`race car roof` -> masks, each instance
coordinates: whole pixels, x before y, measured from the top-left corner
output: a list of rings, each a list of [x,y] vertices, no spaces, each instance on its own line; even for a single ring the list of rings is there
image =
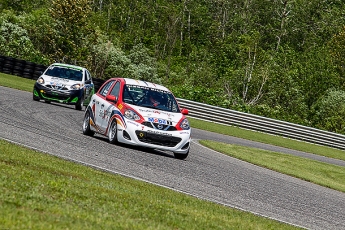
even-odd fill
[[[148,87],[153,88],[159,89],[161,90],[170,92],[170,90],[165,87],[161,85],[145,81],[139,80],[134,79],[124,78],[126,84],[132,85],[136,85]]]

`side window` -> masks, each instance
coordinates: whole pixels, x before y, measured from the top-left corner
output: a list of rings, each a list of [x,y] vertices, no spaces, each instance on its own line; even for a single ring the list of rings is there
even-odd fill
[[[90,80],[90,76],[88,71],[86,69],[85,71],[85,81]]]
[[[89,71],[87,69],[86,72],[86,80],[91,80],[92,78],[92,77]]]
[[[100,92],[101,95],[105,97],[107,94],[111,86],[113,85],[114,81],[111,81],[109,82],[105,85],[103,86]]]
[[[110,94],[116,96],[114,97],[118,98],[120,89],[120,82],[116,82],[116,84],[113,88]]]

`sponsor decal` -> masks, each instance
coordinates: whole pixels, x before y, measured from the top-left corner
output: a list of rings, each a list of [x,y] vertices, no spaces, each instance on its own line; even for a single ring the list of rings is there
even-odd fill
[[[167,112],[163,111],[159,111],[150,109],[144,109],[140,108],[138,109],[140,112],[147,113],[154,113],[167,115],[169,117],[174,116],[174,114]]]
[[[150,109],[143,109],[139,108],[139,109],[140,112],[149,113],[154,111]]]
[[[183,131],[184,132],[180,132],[180,134],[191,134],[189,132]]]
[[[166,133],[158,131],[150,130],[146,131],[152,133],[157,134],[169,136],[173,136],[172,135],[171,133]]]
[[[121,104],[119,104],[118,107],[121,111],[123,107],[123,105]]]
[[[138,127],[140,125],[137,123],[129,120],[126,122],[134,125]]]
[[[161,124],[167,124],[167,121],[163,119],[161,119],[149,117],[148,120],[150,122]]]

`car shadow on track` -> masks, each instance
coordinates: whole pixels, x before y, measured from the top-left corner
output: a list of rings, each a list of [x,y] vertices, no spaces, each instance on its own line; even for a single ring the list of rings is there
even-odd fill
[[[41,100],[36,103],[42,103],[48,105],[55,106],[59,107],[73,110],[78,111],[85,112],[85,107],[82,108],[82,110],[77,110],[75,109],[75,105],[64,104],[56,102],[46,102],[42,100]]]

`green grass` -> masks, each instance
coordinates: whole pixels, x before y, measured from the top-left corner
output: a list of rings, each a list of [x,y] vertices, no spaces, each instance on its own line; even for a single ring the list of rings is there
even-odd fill
[[[278,153],[269,151],[229,144],[206,140],[201,140],[200,143],[214,150],[239,159],[282,173],[298,178],[343,192],[345,192],[345,167],[337,166],[325,163],[291,155]]]
[[[33,91],[34,83],[37,81],[30,79],[28,79],[16,76],[0,73],[0,85],[3,86],[7,87],[21,90],[31,92]]]
[[[203,200],[147,183],[117,175],[104,172],[19,146],[0,140],[0,223],[1,229],[133,229],[257,229],[297,229],[295,227],[272,220]]]

